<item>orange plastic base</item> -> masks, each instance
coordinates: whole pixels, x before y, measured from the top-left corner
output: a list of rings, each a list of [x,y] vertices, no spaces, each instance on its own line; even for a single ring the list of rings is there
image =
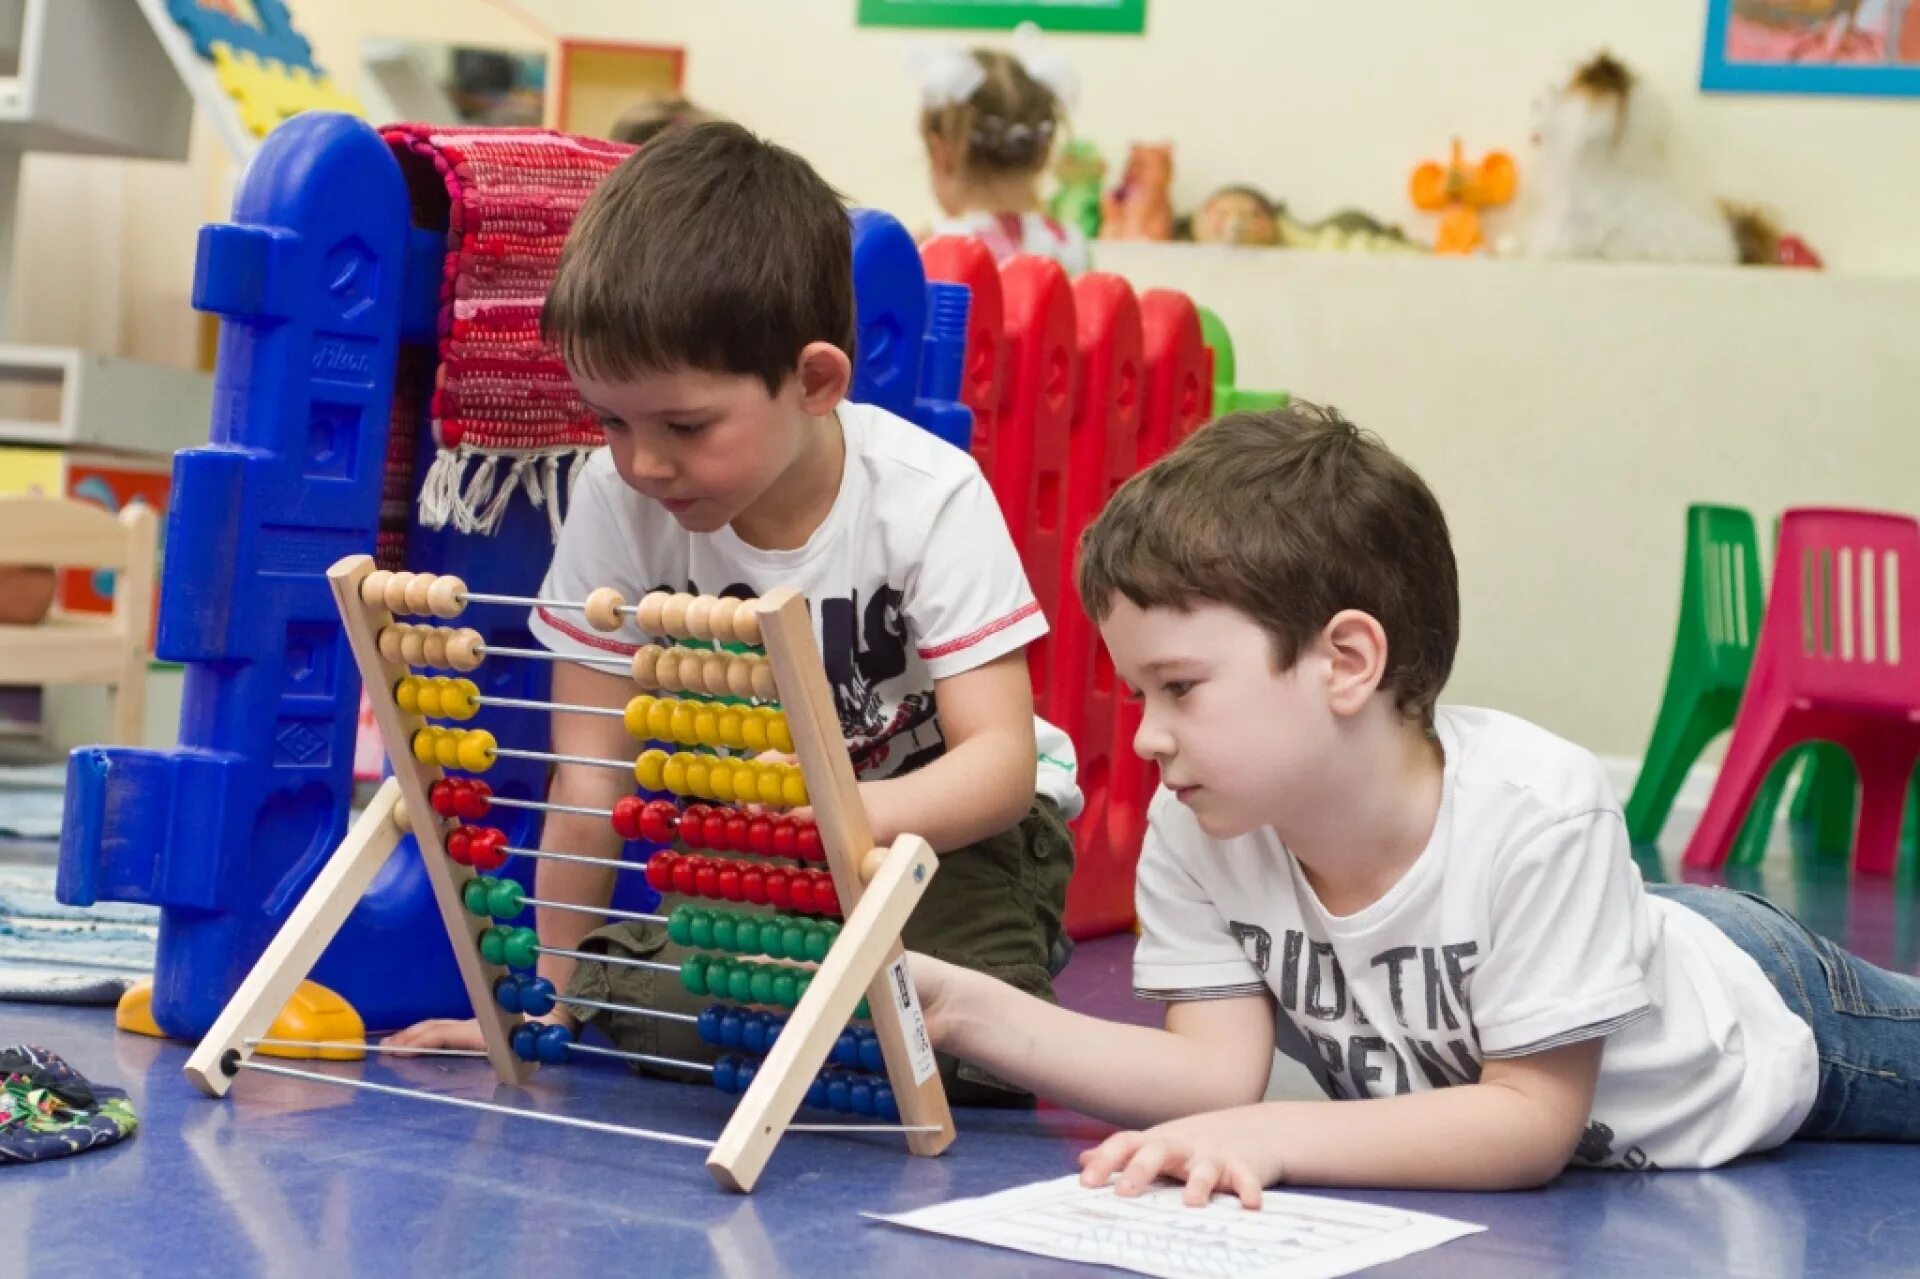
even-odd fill
[[[308,980],[296,990],[264,1038],[338,1045],[323,1048],[287,1047],[263,1044],[253,1050],[259,1055],[294,1059],[351,1061],[364,1059],[365,1030],[362,1020],[350,1004],[332,990]],[[152,1015],[152,984],[150,980],[137,983],[124,994],[116,1007],[115,1022],[120,1031],[164,1038]]]

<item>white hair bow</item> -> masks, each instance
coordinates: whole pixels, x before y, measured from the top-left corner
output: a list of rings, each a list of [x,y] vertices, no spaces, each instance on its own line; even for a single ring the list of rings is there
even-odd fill
[[[1076,107],[1080,85],[1078,76],[1063,53],[1047,45],[1037,24],[1029,21],[1019,24],[1013,33],[1012,52],[1030,77],[1050,90],[1063,106],[1070,111]]]
[[[907,46],[902,55],[907,72],[920,84],[923,109],[936,110],[967,102],[985,81],[985,72],[969,51],[957,45],[921,43]]]

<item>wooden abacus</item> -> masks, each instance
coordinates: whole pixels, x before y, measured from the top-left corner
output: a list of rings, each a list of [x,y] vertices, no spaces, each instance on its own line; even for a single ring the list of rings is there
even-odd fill
[[[792,1122],[801,1101],[896,1122],[913,1154],[938,1155],[955,1131],[898,937],[938,864],[931,847],[912,834],[875,848],[802,597],[787,588],[747,601],[654,592],[632,605],[605,587],[579,603],[479,594],[452,576],[385,572],[354,555],[328,571],[346,634],[394,768],[190,1058],[184,1073],[205,1094],[222,1097],[243,1069],[383,1091],[707,1149],[706,1168],[722,1187],[748,1192],[785,1131],[847,1127]],[[718,1140],[593,1122],[253,1061],[257,1046],[343,1048],[262,1038],[407,831],[415,837],[494,1071],[501,1083],[524,1084],[536,1066],[581,1052],[711,1071],[716,1084],[742,1098]],[[763,902],[797,914],[724,916],[680,906],[670,916],[625,914],[666,925],[674,938],[701,946],[717,934],[754,932],[754,952],[804,963],[741,963],[701,954],[675,965],[546,949],[532,929],[496,927],[528,906],[570,907],[526,897],[518,882],[482,876],[511,857],[576,859],[571,854],[511,846],[499,829],[468,825],[493,805],[550,810],[553,804],[493,797],[482,781],[445,776],[446,767],[477,774],[503,756],[632,769],[643,790],[764,808],[753,816],[630,796],[611,811],[568,809],[607,818],[620,834],[751,855],[736,861],[659,851],[646,865],[594,858],[609,869],[642,869],[654,887]],[[568,1027],[524,1021],[574,999],[523,973],[542,953],[676,971],[690,991],[793,1009],[784,1021],[763,1011],[714,1017],[767,1054],[759,1064],[724,1056],[712,1067],[577,1043]],[[578,609],[597,630],[614,631],[628,618],[651,637],[764,647],[764,654],[647,644],[626,662],[642,692],[624,708],[578,707],[485,696],[466,678],[414,675],[415,665],[469,673],[490,657],[577,661],[545,650],[487,647],[475,630],[395,622],[396,613],[455,619],[472,603]],[[488,732],[430,724],[431,717],[463,722],[488,705],[620,715],[635,738],[703,749],[671,752],[652,746],[631,761],[586,759],[501,747]],[[885,1068],[880,1076],[818,1075],[829,1059]],[[826,869],[760,869],[766,856],[824,861]],[[811,826],[765,814],[806,804],[814,810]],[[797,764],[748,758],[747,751],[793,754]],[[620,1011],[686,1020],[687,1014],[622,1007]],[[871,1017],[871,1028],[842,1029],[855,1014]]]

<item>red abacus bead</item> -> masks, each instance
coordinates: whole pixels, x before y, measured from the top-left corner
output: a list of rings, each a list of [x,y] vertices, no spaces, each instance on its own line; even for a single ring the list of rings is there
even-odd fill
[[[450,781],[443,780],[434,783],[429,789],[428,796],[430,805],[437,814],[446,818],[454,818],[459,816],[457,790]]]
[[[748,851],[757,855],[766,856],[772,853],[773,822],[768,818],[762,816],[749,819],[747,833]]]
[[[814,902],[819,913],[836,917],[840,912],[838,898],[830,872],[815,872],[814,893]]]
[[[766,872],[758,867],[748,867],[740,872],[740,883],[742,895],[746,901],[756,904],[766,904],[768,900],[766,877]]]
[[[783,818],[774,822],[771,837],[773,855],[783,857],[794,857],[797,849],[797,834],[794,823],[788,819]]]
[[[642,825],[641,818],[646,804],[636,796],[626,796],[614,803],[611,815],[611,826],[623,840],[633,840],[641,837]]]
[[[666,893],[672,889],[674,863],[677,859],[672,852],[662,851],[654,854],[646,863],[645,876],[649,885],[655,892]]]
[[[740,869],[728,864],[722,866],[716,873],[716,885],[719,895],[726,900],[738,902],[744,900]]]
[[[702,835],[704,824],[705,807],[701,805],[691,805],[681,812],[678,822],[679,841],[691,848],[704,847]]]
[[[457,817],[468,822],[478,821],[486,817],[490,809],[491,789],[488,784],[477,779],[458,779],[459,783],[456,795],[458,806]]]
[[[696,859],[688,857],[676,857],[673,865],[672,876],[672,887],[674,892],[683,896],[695,894],[697,886],[698,870]]]
[[[728,849],[742,853],[751,852],[748,838],[749,822],[745,816],[735,814],[726,818],[726,845]]]
[[[503,851],[508,842],[505,833],[497,828],[479,827],[474,829],[470,847],[471,863],[475,869],[484,872],[497,869],[505,864],[508,855]]]
[[[446,832],[445,845],[448,857],[457,864],[471,865],[471,843],[473,831],[465,827],[459,827]]]
[[[824,861],[824,852],[817,826],[810,824],[800,825],[796,835],[796,853],[798,857],[810,861]]]
[[[776,868],[767,871],[765,877],[765,890],[768,903],[780,909],[790,909],[795,906],[792,883],[790,873],[784,869]]]
[[[727,849],[727,820],[724,814],[709,809],[703,821],[702,828],[702,838],[705,846],[718,850]]]
[[[640,815],[639,826],[642,837],[655,844],[669,844],[674,840],[679,812],[671,801],[655,800],[646,804]]]
[[[695,868],[694,879],[694,891],[701,897],[712,898],[718,895],[718,878],[719,864],[711,859],[701,858]]]

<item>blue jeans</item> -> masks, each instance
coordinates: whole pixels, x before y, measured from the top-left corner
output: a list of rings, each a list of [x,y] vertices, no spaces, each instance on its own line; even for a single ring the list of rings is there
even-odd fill
[[[1819,1058],[1818,1096],[1797,1136],[1803,1138],[1920,1141],[1920,978],[1889,972],[1856,957],[1828,939],[1816,935],[1781,908],[1752,893],[1693,885],[1656,885],[1649,890],[1706,918],[1756,961],[1791,1009],[1812,1027]]]

